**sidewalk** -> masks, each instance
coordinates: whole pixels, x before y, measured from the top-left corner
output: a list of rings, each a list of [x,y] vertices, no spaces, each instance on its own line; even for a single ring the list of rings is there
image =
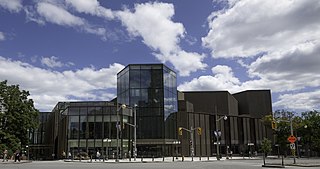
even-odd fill
[[[136,158],[136,161],[134,161],[134,158],[131,158],[131,161],[129,158],[123,159],[119,159],[119,162],[117,163],[150,163],[167,162],[165,163],[174,162],[200,162],[219,161],[215,158],[217,157],[194,157],[185,157],[184,158],[180,157],[176,158],[177,157],[166,157],[162,158]],[[102,158],[99,162],[99,160],[91,159],[93,160],[88,159],[90,160],[62,160],[65,162],[75,162],[94,163],[116,163],[116,160],[114,159],[110,159],[103,161]],[[230,160],[252,160],[261,159],[258,157],[251,158],[247,157],[234,157],[227,159],[225,158],[227,157],[223,157],[219,160],[221,161]]]

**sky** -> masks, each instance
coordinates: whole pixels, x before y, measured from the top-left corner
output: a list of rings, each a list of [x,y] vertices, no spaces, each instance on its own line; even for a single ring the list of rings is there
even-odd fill
[[[246,90],[270,89],[272,94],[273,111],[282,109],[298,112],[320,109],[320,0],[203,0],[199,1],[189,0],[160,0],[156,1],[134,0],[0,0],[0,81],[7,80],[9,84],[19,84],[21,89],[28,90],[35,103],[35,107],[42,111],[51,111],[58,101],[107,101],[116,97],[116,74],[128,64],[163,63],[177,72],[177,83],[179,91],[228,91],[232,94]]]

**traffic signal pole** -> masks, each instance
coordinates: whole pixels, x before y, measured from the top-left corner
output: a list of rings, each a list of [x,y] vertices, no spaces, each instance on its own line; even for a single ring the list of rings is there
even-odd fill
[[[178,134],[181,135],[182,135],[182,130],[184,130],[190,133],[190,137],[191,145],[190,150],[191,150],[190,154],[192,158],[192,162],[193,161],[194,153],[194,130],[196,130],[197,128],[198,134],[199,135],[201,135],[202,129],[199,127],[193,128],[193,126],[191,126],[190,129],[188,129],[181,127],[178,128]]]

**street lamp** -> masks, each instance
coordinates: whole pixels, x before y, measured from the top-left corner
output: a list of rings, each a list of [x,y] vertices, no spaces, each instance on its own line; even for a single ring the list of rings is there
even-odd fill
[[[116,117],[117,121],[116,123],[117,135],[116,139],[117,145],[116,149],[117,147],[116,152],[116,162],[119,162],[119,134],[121,126],[120,124],[119,117],[119,113],[121,109],[125,109],[126,107],[125,103],[124,105],[123,103],[118,109],[117,107]],[[118,107],[118,104],[117,105]]]
[[[216,131],[214,132],[216,137],[217,137],[217,145],[216,143],[217,147],[217,160],[220,160],[219,145],[219,137],[221,137],[221,131],[218,131],[218,126],[219,128],[218,122],[223,119],[223,120],[227,120],[228,117],[226,115],[218,119],[217,105],[216,107],[215,105],[215,111],[216,111],[215,115],[216,119]]]
[[[107,139],[103,139],[103,142],[107,142],[106,145],[106,153],[105,151],[106,158],[108,161],[109,151],[108,150],[109,146],[108,148],[110,141],[111,143],[111,139],[105,138]],[[104,157],[103,161],[105,159]]]
[[[137,148],[136,146],[137,142],[136,144],[137,139],[136,136],[137,138],[136,134],[137,136],[136,131],[137,127],[136,122],[136,115],[137,113],[136,112],[137,104],[134,104],[134,113],[133,111],[134,115],[134,126],[133,124],[134,130],[134,145],[133,143],[134,149],[133,151],[134,161],[136,161],[137,153]]]

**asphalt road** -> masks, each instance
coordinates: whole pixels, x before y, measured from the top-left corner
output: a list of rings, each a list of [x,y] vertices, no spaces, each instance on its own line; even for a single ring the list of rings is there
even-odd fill
[[[132,163],[114,163],[108,162],[110,163],[95,162],[91,163],[85,162],[75,162],[53,161],[34,161],[30,163],[0,163],[0,169],[145,169],[168,169],[172,168],[177,169],[253,169],[262,168],[262,160],[243,160],[240,159],[236,160],[232,160],[212,161],[176,162],[164,162]],[[268,160],[267,163],[274,164],[280,164],[281,160]],[[294,169],[298,168],[302,168],[298,166],[286,166],[286,168]],[[313,163],[311,162],[317,163],[318,159],[317,160],[301,162],[302,163]],[[285,161],[286,165],[287,164],[291,163],[291,160]],[[320,168],[319,166],[312,168]]]

